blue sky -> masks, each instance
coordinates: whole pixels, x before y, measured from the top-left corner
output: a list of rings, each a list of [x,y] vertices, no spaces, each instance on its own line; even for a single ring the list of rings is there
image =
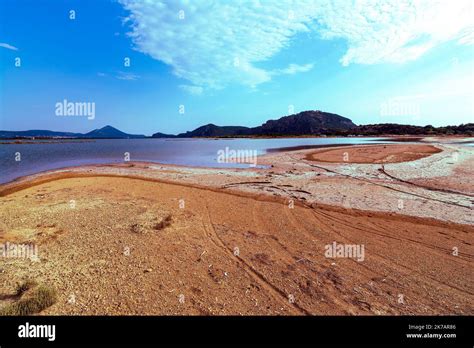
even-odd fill
[[[350,118],[358,124],[391,122],[434,126],[474,122],[474,62],[473,1],[377,1],[368,3],[319,0],[239,1],[207,0],[187,1],[81,0],[2,0],[0,6],[0,130],[45,129],[84,132],[109,124],[129,133],[151,134],[155,132],[178,133],[206,124],[257,126],[269,119],[311,109],[333,112]],[[97,116],[91,121],[85,117],[57,117],[54,106],[65,99],[72,102],[94,102]],[[130,67],[124,66],[125,58],[130,58]],[[71,10],[75,12],[75,19],[70,18]],[[180,113],[180,105],[184,105],[184,114]]]

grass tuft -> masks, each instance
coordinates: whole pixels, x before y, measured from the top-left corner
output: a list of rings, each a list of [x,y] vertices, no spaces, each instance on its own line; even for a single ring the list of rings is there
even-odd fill
[[[24,282],[17,287],[17,295],[21,296],[19,300],[11,303],[0,309],[0,316],[19,316],[36,314],[55,303],[57,299],[57,292],[51,287],[43,284],[39,285],[34,281],[29,280]]]
[[[19,296],[20,296],[27,291],[38,285],[36,281],[29,279],[28,279],[23,282],[17,285],[16,290],[16,295]]]
[[[170,215],[168,215],[158,223],[154,225],[154,229],[157,230],[161,230],[171,225],[172,220],[172,216]]]

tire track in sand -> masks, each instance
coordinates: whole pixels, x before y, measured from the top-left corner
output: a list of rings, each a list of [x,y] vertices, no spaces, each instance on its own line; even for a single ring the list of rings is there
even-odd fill
[[[425,273],[418,271],[403,264],[392,260],[388,260],[385,256],[375,252],[373,252],[372,255],[381,259],[387,261],[391,262],[394,266],[404,269],[408,272],[417,274],[422,277],[424,277],[434,282],[453,289],[458,291],[463,294],[474,295],[473,293],[465,289],[460,288],[456,285],[450,284],[440,280],[437,278]],[[314,210],[315,217],[319,216],[319,220],[322,224],[322,219],[335,222],[345,226],[346,227],[350,227],[372,234],[397,240],[402,242],[411,241],[411,239],[397,238],[392,236],[388,236],[383,234],[370,231],[355,227],[346,223],[341,222],[340,219],[335,218],[326,213],[319,211]],[[331,227],[328,223],[324,223],[328,229],[332,230],[333,232],[341,238],[345,239],[351,243],[356,243],[348,237],[343,235],[337,231],[334,227]],[[428,244],[420,242],[416,244],[422,245],[429,248]],[[431,248],[429,249],[438,250],[435,248]]]
[[[249,275],[274,297],[278,300],[282,301],[286,304],[290,304],[295,310],[301,314],[308,315],[312,315],[310,312],[296,303],[288,301],[288,295],[282,290],[267,280],[265,276],[254,268],[246,261],[238,255],[235,255],[233,251],[226,245],[218,235],[213,224],[208,204],[206,200],[205,205],[209,225],[211,228],[211,233],[209,231],[204,223],[203,224],[204,229],[207,236],[214,245],[222,250],[226,254],[237,262],[245,272]]]

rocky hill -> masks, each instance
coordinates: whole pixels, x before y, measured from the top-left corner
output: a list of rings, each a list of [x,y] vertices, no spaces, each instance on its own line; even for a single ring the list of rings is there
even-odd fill
[[[330,134],[337,131],[344,131],[352,129],[357,126],[349,119],[336,114],[319,111],[305,111],[292,115],[283,117],[277,120],[270,120],[266,122],[261,126],[252,129],[252,133],[256,135],[319,135]]]
[[[239,126],[219,126],[212,124],[208,124],[191,131],[184,133],[178,134],[177,137],[225,137],[248,136],[293,136],[334,134],[340,132],[344,132],[358,127],[349,119],[336,114],[328,113],[320,111],[305,111],[297,114],[282,117],[276,120],[269,120],[260,126],[251,128]]]

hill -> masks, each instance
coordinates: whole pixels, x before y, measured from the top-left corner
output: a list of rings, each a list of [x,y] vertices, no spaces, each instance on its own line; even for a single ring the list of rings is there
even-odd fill
[[[422,126],[405,125],[388,123],[386,124],[372,124],[359,126],[353,130],[353,134],[360,135],[376,136],[383,135],[467,135],[474,136],[474,123],[462,124],[458,126],[432,127],[432,125]]]
[[[231,126],[218,126],[214,124],[207,124],[190,131],[176,135],[155,132],[151,138],[164,138],[221,137],[257,137],[262,136],[266,137],[317,136],[375,136],[398,135],[459,135],[474,136],[474,123],[462,124],[458,126],[432,127],[432,125],[422,126],[405,125],[390,123],[380,124],[356,125],[348,118],[336,114],[315,110],[310,110],[268,121],[257,127]],[[30,138],[51,138],[126,139],[148,138],[144,135],[128,134],[109,125],[86,133],[61,132],[46,130],[11,131],[0,131],[0,138],[7,139]]]
[[[185,133],[178,134],[177,137],[227,137],[234,136],[251,135],[251,128],[240,126],[225,126],[221,127],[213,124],[207,124],[196,129],[192,131],[189,131]]]
[[[168,134],[157,132],[152,135],[152,138],[173,138],[177,136],[174,135]]]
[[[283,117],[277,120],[270,120],[266,122],[261,126],[252,129],[252,133],[258,135],[318,135],[331,134],[338,131],[344,131],[352,129],[357,126],[349,119],[336,114],[319,111],[305,111],[297,114]]]
[[[0,131],[0,138],[8,139],[9,138],[19,138],[23,137],[28,138],[36,137],[41,138],[41,137],[50,138],[74,138],[83,135],[80,133],[62,132],[46,130],[28,130],[26,131]]]
[[[87,139],[110,138],[145,138],[145,135],[140,135],[128,134],[121,131],[111,126],[105,126],[105,127],[98,129],[92,131],[84,134],[82,133],[62,132],[46,130],[38,130],[16,131],[0,131],[0,138],[7,139],[30,138],[67,138],[82,139],[87,138]]]
[[[145,138],[145,136],[144,135],[140,135],[128,134],[117,129],[109,125],[99,129],[96,129],[83,135],[84,138],[96,138],[94,139],[101,138]]]
[[[336,114],[328,113],[320,111],[305,111],[297,114],[282,117],[276,120],[269,120],[260,126],[251,128],[239,126],[225,126],[221,127],[213,124],[208,124],[195,129],[195,130],[184,133],[178,134],[177,137],[224,137],[247,136],[286,136],[317,135],[332,134],[349,130],[357,127],[351,120]]]

